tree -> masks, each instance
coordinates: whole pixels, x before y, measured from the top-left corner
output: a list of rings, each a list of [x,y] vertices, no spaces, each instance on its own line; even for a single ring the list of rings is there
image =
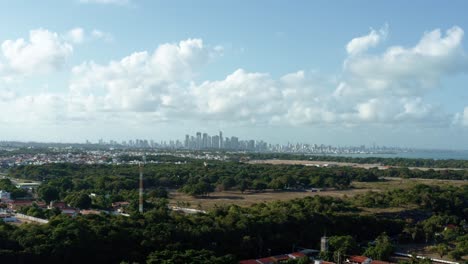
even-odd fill
[[[364,253],[364,255],[372,258],[376,260],[387,260],[393,252],[394,251],[394,247],[386,233],[382,233],[382,234],[378,236],[375,242],[375,245],[373,246],[368,247]]]
[[[59,198],[59,190],[56,188],[48,185],[44,185],[40,187],[38,191],[39,197],[47,203],[49,203],[52,201],[58,200]]]
[[[92,203],[92,201],[88,194],[82,193],[76,193],[66,197],[65,199],[71,206],[82,209],[89,209]]]
[[[448,245],[443,243],[439,244],[435,246],[435,250],[439,255],[442,258],[448,253],[449,249]]]

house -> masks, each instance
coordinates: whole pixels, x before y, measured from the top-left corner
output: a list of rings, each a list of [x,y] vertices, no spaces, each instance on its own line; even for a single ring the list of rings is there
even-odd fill
[[[51,209],[58,208],[63,213],[71,216],[75,216],[80,212],[78,209],[68,206],[69,205],[64,202],[60,201],[51,201],[48,207],[46,208]]]
[[[287,255],[292,259],[299,259],[305,257],[307,257],[307,255],[301,252],[294,252]]]
[[[273,264],[278,263],[271,257],[267,257],[265,258],[257,259],[257,261],[256,259],[257,263],[262,264]]]
[[[40,183],[19,183],[15,186],[18,188],[24,189],[27,190],[31,190],[40,186],[42,184]]]
[[[457,228],[457,226],[453,224],[449,224],[445,226],[444,231],[451,230],[453,230]]]
[[[46,208],[50,209],[57,208],[62,209],[68,207],[68,206],[65,202],[57,201],[51,201],[48,207]]]
[[[11,200],[11,193],[8,192],[3,190],[0,190],[0,200],[3,201],[7,201]]]
[[[293,253],[278,255],[257,259],[253,259],[243,260],[238,263],[243,264],[272,264],[283,263],[289,260],[295,259],[299,259],[304,257],[308,257],[307,255],[301,252],[293,252]],[[333,263],[327,262],[322,262],[325,264],[331,264]]]
[[[15,211],[20,209],[20,208],[28,206],[32,206],[32,204],[36,201],[30,200],[15,200],[8,203],[8,208]]]
[[[85,215],[97,215],[101,214],[101,211],[97,210],[82,210],[81,209],[80,214]]]
[[[290,259],[290,257],[288,255],[284,254],[282,255],[273,256],[271,257],[275,262],[273,263],[280,263],[282,261],[286,261]]]
[[[334,264],[336,263],[332,262],[321,260],[314,260],[314,264]]]
[[[17,218],[12,214],[4,212],[0,212],[0,221],[7,222],[16,222],[17,220]]]
[[[117,213],[122,213],[124,212],[124,208],[129,206],[130,204],[130,203],[126,201],[122,201],[120,202],[116,202],[112,203],[112,206],[113,210],[119,212]]]
[[[347,263],[356,264],[389,264],[392,262],[388,262],[377,260],[372,260],[372,259],[365,256],[349,256],[346,260],[345,262]]]
[[[355,256],[349,256],[346,260],[345,262],[353,264],[370,264],[371,262],[373,260],[365,256],[357,256],[353,255]]]
[[[60,209],[62,213],[73,217],[77,215],[79,212],[79,210],[71,207],[66,207],[64,208],[60,208]]]

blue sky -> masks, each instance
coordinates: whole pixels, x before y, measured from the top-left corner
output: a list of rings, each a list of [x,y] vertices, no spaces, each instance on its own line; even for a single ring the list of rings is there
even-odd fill
[[[468,22],[464,12],[468,5],[463,1],[297,1],[222,1],[58,0],[52,1],[17,1],[0,4],[0,107],[5,110],[0,115],[0,138],[6,140],[69,141],[95,140],[101,138],[120,140],[139,138],[162,140],[180,137],[200,130],[215,134],[220,128],[226,134],[281,143],[292,141],[341,145],[377,144],[433,148],[468,148],[468,63],[466,37]]]

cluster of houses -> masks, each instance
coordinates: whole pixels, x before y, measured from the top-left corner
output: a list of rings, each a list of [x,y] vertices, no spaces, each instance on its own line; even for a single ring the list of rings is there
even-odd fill
[[[310,264],[335,264],[337,263],[321,260],[315,258],[318,250],[302,250],[302,251],[279,255],[255,259],[241,260],[238,264],[270,264],[285,263],[291,261],[289,260],[294,260],[306,258]],[[391,264],[391,262],[387,262],[378,260],[372,260],[371,258],[364,256],[350,256],[345,259],[343,263],[352,264]]]
[[[17,213],[21,208],[35,205],[41,209],[46,210],[59,209],[62,213],[73,217],[79,214],[87,215],[92,214],[108,213],[109,214],[118,214],[128,216],[128,214],[125,214],[125,209],[130,203],[125,201],[112,203],[112,207],[110,211],[100,210],[81,210],[81,209],[72,207],[65,202],[61,201],[53,201],[48,204],[44,202],[33,199],[19,199],[15,200],[11,198],[11,193],[0,189],[0,221],[2,220],[5,222],[18,222]]]

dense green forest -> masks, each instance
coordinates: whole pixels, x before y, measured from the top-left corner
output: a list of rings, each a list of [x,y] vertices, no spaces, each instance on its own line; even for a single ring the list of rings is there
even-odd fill
[[[256,165],[232,162],[220,162],[212,161],[207,164],[200,161],[192,161],[178,164],[171,163],[147,164],[144,169],[145,177],[144,185],[148,188],[162,188],[179,189],[189,194],[196,195],[205,195],[215,190],[223,190],[260,191],[266,189],[282,190],[290,189],[296,190],[310,188],[328,188],[345,189],[349,188],[352,181],[377,181],[382,177],[425,178],[436,179],[468,180],[468,171],[462,170],[421,171],[404,168],[394,168],[385,170],[344,167],[320,168],[311,166],[293,165]],[[64,163],[62,164],[48,164],[40,166],[20,166],[10,169],[9,174],[13,177],[41,181],[45,181],[50,185],[60,190],[62,194],[70,192],[85,191],[115,193],[125,190],[133,190],[137,184],[139,170],[137,165],[84,165]]]
[[[0,223],[0,261],[8,263],[21,261],[25,263],[44,261],[55,263],[86,263],[90,262],[117,263],[121,261],[157,263],[178,263],[168,261],[176,255],[182,259],[193,258],[214,263],[234,263],[237,259],[251,258],[289,252],[294,245],[309,248],[318,248],[320,237],[326,233],[330,238],[331,252],[322,256],[331,260],[335,257],[333,251],[349,254],[366,254],[384,259],[389,257],[376,249],[376,243],[367,244],[378,237],[383,242],[432,242],[442,246],[446,245],[448,253],[455,258],[468,254],[468,247],[466,231],[463,227],[466,223],[466,215],[458,213],[466,209],[466,199],[460,203],[459,198],[468,196],[468,189],[451,187],[451,190],[420,185],[401,193],[376,193],[372,195],[377,200],[389,200],[402,199],[417,206],[417,210],[427,210],[431,216],[422,220],[406,219],[391,219],[387,217],[372,216],[361,213],[362,203],[367,203],[368,196],[346,200],[317,196],[283,202],[262,203],[246,208],[233,205],[215,208],[207,214],[183,215],[169,210],[165,199],[153,200],[151,208],[143,214],[133,213],[131,217],[103,215],[80,216],[73,218],[63,215],[53,216],[49,224],[44,225],[26,224],[18,227]],[[447,202],[448,206],[433,207],[412,197],[416,194]],[[449,232],[444,230],[448,223],[457,227]],[[384,208],[386,203],[381,203],[377,205]],[[378,206],[372,203],[365,206]]]
[[[45,201],[61,200],[80,208],[108,209],[113,201],[129,201],[130,217],[106,215],[82,215],[72,218],[62,214],[57,210],[44,210],[36,206],[23,208],[22,213],[50,219],[50,223],[45,225],[24,224],[19,227],[0,223],[0,262],[11,263],[47,262],[52,263],[86,263],[90,262],[117,263],[122,261],[130,263],[182,263],[190,258],[193,263],[234,263],[238,260],[291,252],[293,247],[318,248],[320,237],[326,233],[330,238],[330,251],[320,257],[333,261],[345,254],[365,254],[376,259],[387,260],[395,243],[432,243],[437,251],[457,260],[468,253],[467,219],[468,215],[468,187],[438,186],[417,185],[413,187],[382,192],[371,192],[344,199],[316,196],[283,202],[261,203],[246,208],[234,205],[217,207],[204,214],[184,215],[168,209],[167,189],[178,189],[193,195],[204,195],[216,189],[221,190],[235,189],[243,191],[260,191],[266,188],[297,191],[310,187],[348,189],[352,181],[378,181],[380,177],[425,177],[449,179],[463,179],[465,171],[417,171],[405,169],[378,170],[341,167],[321,168],[296,165],[255,165],[233,162],[205,162],[193,160],[181,163],[170,162],[144,165],[146,191],[145,214],[138,214],[138,165],[98,165],[50,164],[39,166],[19,166],[9,170],[10,176],[44,182],[36,194]],[[368,214],[366,208],[388,208],[401,207],[403,212]],[[2,188],[13,188],[9,180],[5,179],[0,182]],[[454,229],[445,229],[449,223]]]

